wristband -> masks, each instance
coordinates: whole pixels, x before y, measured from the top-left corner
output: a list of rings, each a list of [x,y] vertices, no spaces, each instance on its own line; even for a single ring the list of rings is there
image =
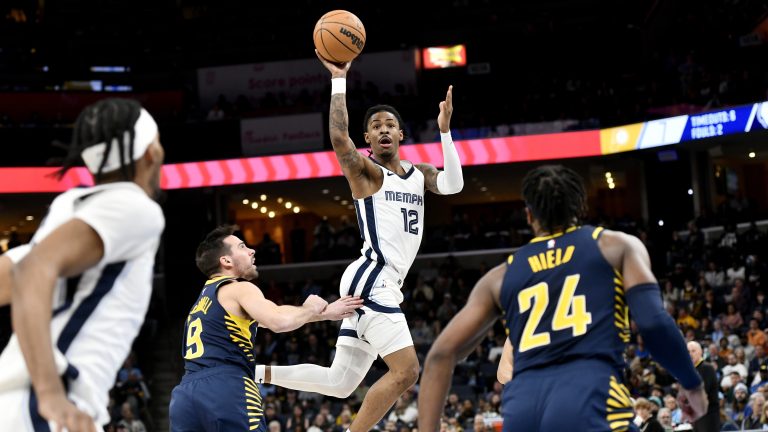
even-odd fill
[[[337,94],[345,94],[346,92],[346,78],[333,78],[331,81],[331,93],[332,95]]]

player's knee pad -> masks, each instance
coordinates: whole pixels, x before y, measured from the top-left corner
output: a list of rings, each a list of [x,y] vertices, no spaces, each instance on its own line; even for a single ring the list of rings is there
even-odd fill
[[[362,381],[364,377],[353,370],[349,368],[336,367],[338,368],[331,368],[330,373],[330,380],[333,384],[333,390],[331,396],[339,398],[347,398],[354,392]]]
[[[328,372],[330,382],[333,383],[333,394],[329,395],[339,398],[347,398],[355,391],[367,373],[375,358],[364,351],[359,349],[342,346],[338,346],[336,356]]]

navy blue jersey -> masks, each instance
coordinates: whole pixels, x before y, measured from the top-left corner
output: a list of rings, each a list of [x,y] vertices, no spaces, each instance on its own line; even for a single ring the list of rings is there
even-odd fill
[[[197,372],[203,369],[219,366],[239,366],[247,376],[253,378],[255,363],[253,348],[258,325],[256,321],[232,315],[223,308],[216,297],[218,288],[228,283],[236,282],[237,278],[227,277],[219,277],[207,281],[197,301],[191,310],[186,321],[182,352],[185,363],[185,369],[187,373]]]
[[[580,359],[601,359],[619,370],[624,367],[623,351],[630,337],[628,314],[621,275],[603,257],[597,243],[603,229],[588,226],[570,228],[564,233],[534,239],[509,258],[500,296],[506,314],[509,336],[514,348],[514,372],[517,377],[527,369],[544,367]]]

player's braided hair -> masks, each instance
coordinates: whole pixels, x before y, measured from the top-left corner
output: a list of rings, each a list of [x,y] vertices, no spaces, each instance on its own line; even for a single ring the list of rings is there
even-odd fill
[[[397,119],[399,128],[403,131],[404,124],[401,116],[397,110],[393,107],[389,105],[383,105],[381,104],[370,107],[366,112],[364,118],[363,131],[367,131],[368,129],[370,118],[375,114],[379,112],[385,111],[391,113]]]
[[[529,171],[523,179],[522,188],[523,197],[534,218],[539,222],[541,228],[550,232],[557,228],[565,229],[578,223],[584,216],[586,212],[586,194],[582,179],[576,172],[561,165],[544,165]]]
[[[78,117],[74,126],[72,140],[62,166],[56,173],[59,179],[63,178],[67,171],[81,162],[81,152],[88,147],[101,143],[111,143],[113,139],[117,140],[121,166],[121,172],[125,180],[133,180],[135,169],[133,158],[129,157],[128,161],[124,160],[125,146],[128,146],[128,155],[133,155],[134,140],[135,136],[134,126],[141,113],[141,105],[132,99],[107,98],[85,107]],[[97,183],[101,180],[103,168],[114,146],[109,145],[98,170],[94,175]]]
[[[196,252],[196,266],[207,278],[219,271],[219,261],[220,257],[229,253],[229,246],[225,244],[223,240],[239,229],[236,225],[222,225],[211,231],[199,245]]]

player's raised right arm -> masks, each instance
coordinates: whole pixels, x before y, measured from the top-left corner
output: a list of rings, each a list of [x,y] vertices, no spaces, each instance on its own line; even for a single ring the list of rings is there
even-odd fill
[[[349,120],[346,102],[346,76],[352,62],[340,64],[331,63],[321,57],[316,51],[317,56],[332,76],[332,91],[329,115],[329,132],[333,148],[343,173],[349,182],[353,195],[358,197],[368,195],[367,186],[374,170],[373,164],[359,153],[349,134]]]

